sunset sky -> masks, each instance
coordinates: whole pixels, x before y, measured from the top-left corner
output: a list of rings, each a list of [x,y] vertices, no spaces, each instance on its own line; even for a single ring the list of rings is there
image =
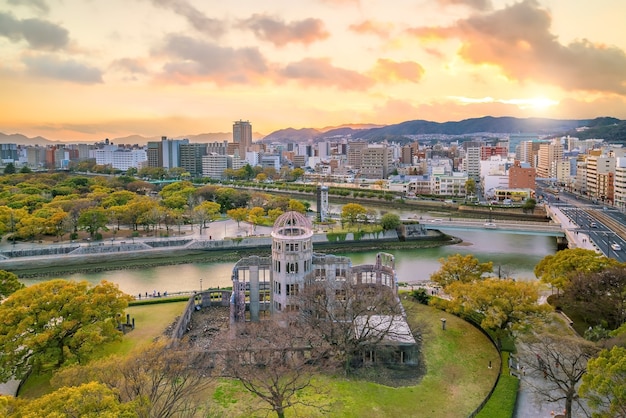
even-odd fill
[[[264,134],[283,128],[320,128],[351,123],[393,124],[409,120],[455,121],[484,115],[575,119],[611,116],[626,120],[626,0],[527,0],[519,1],[479,0],[21,0],[0,0],[0,131],[67,141],[113,138],[134,134],[177,138],[193,134],[231,131],[233,120],[250,120],[254,131]]]

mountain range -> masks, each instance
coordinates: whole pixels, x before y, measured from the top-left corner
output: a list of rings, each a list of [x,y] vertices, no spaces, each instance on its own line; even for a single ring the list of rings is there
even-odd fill
[[[536,118],[496,117],[488,116],[459,121],[442,123],[423,120],[414,120],[391,125],[378,125],[372,124],[352,125],[348,124],[336,127],[294,129],[290,128],[278,130],[267,135],[253,132],[253,140],[261,139],[265,142],[285,142],[310,143],[348,135],[352,138],[372,142],[378,142],[383,140],[403,142],[409,141],[408,135],[424,135],[477,136],[487,134],[536,133],[534,134],[553,136],[570,135],[583,139],[590,138],[602,138],[611,143],[626,143],[626,122],[612,117],[604,117],[592,119],[558,119]],[[0,134],[0,143],[13,143],[21,145],[50,145],[68,142],[52,141],[40,136],[32,138],[19,134]],[[231,141],[232,133],[206,133],[194,135],[181,135],[173,138],[186,138],[193,142]],[[111,139],[110,142],[120,144],[136,144],[143,145],[150,141],[159,141],[162,137],[146,137],[137,135]],[[583,126],[587,129],[580,130]],[[86,141],[74,141],[85,143]]]

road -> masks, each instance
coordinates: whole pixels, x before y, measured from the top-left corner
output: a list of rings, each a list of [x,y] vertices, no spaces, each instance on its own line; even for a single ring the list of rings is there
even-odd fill
[[[537,195],[543,197],[551,207],[559,209],[568,219],[572,225],[570,229],[574,230],[577,235],[584,234],[593,244],[597,250],[606,256],[626,263],[626,215],[616,209],[565,191],[560,191],[557,196],[544,192],[542,186],[537,188]]]

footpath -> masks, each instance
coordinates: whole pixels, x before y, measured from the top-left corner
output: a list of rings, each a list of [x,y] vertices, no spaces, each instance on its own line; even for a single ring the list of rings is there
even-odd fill
[[[543,384],[543,380],[534,378],[527,375],[522,375],[520,381],[520,385],[514,418],[552,418],[559,415],[564,409],[564,402],[560,403],[549,403],[538,399],[533,388],[539,387]],[[546,210],[554,215],[552,219],[558,219],[567,237],[569,244],[569,248],[581,248],[591,250],[598,252],[598,250],[590,240],[587,235],[578,230],[578,226],[569,219],[558,207],[552,206],[546,206]],[[523,346],[518,346],[518,350],[523,350]]]

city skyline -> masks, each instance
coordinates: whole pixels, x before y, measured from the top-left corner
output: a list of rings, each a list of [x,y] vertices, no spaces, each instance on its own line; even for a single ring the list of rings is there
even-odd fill
[[[91,141],[130,135],[167,136],[231,131],[233,120],[250,120],[254,131],[266,134],[282,128],[319,128],[349,124],[391,124],[418,119],[446,122],[484,116],[542,117],[564,119],[583,119],[609,115],[626,120],[626,29],[623,24],[626,4],[619,0],[601,0],[593,3],[562,0],[447,0],[419,1],[397,0],[392,7],[380,0],[305,0],[296,3],[279,0],[205,3],[191,0],[148,0],[95,2],[43,0],[0,0],[0,44],[4,59],[0,71],[0,132],[67,141]]]

